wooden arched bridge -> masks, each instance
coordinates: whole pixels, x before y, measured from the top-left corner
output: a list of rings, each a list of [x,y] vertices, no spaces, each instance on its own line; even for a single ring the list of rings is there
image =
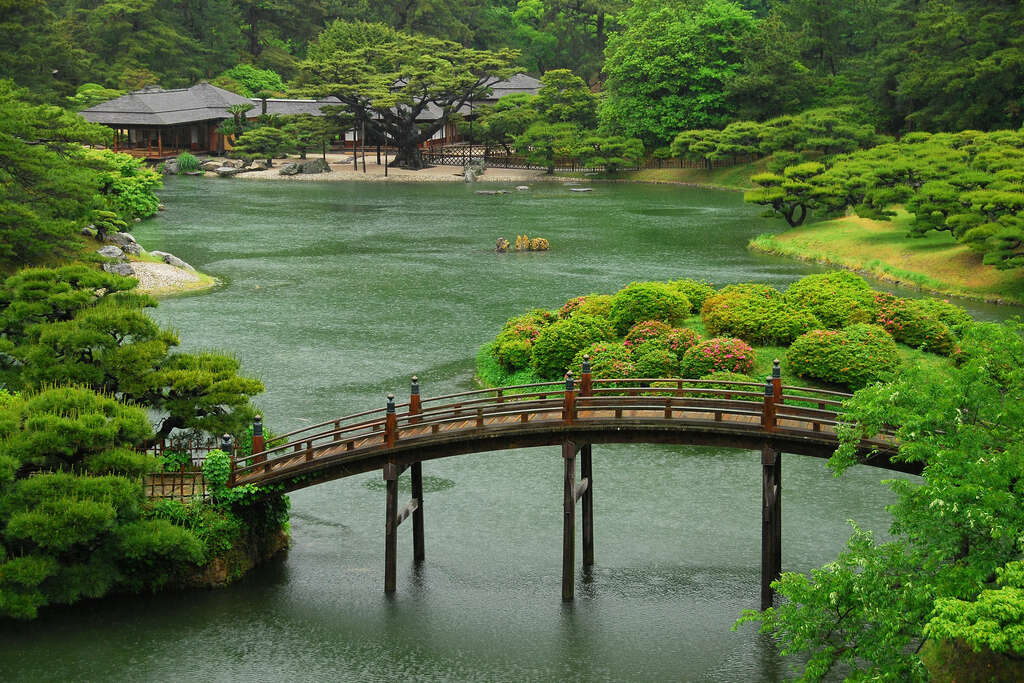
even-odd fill
[[[765,384],[682,379],[592,379],[586,362],[578,384],[570,373],[563,381],[464,392],[431,398],[421,398],[417,379],[413,377],[409,402],[396,404],[391,394],[384,407],[313,425],[276,437],[274,446],[266,449],[259,421],[254,428],[253,455],[232,457],[231,484],[282,485],[285,492],[368,471],[381,470],[386,483],[384,592],[394,592],[396,585],[397,528],[412,516],[414,561],[424,560],[422,461],[462,454],[549,445],[559,446],[564,461],[562,598],[570,601],[574,596],[575,523],[577,503],[582,500],[582,561],[584,568],[594,564],[592,444],[638,442],[725,446],[760,451],[763,471],[761,606],[772,604],[771,582],[781,573],[781,452],[829,458],[838,444],[836,429],[841,421],[842,402],[851,395],[827,390],[782,385],[778,361]],[[890,431],[863,441],[858,448],[868,465],[918,474],[920,465],[893,461],[897,448]],[[411,470],[412,500],[399,511],[397,477],[407,468]],[[576,474],[577,455],[580,461],[579,479]]]

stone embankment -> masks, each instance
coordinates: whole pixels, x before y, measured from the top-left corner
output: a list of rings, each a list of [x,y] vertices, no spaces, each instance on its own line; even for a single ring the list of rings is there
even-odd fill
[[[150,258],[155,257],[161,261],[141,260],[146,253],[131,234],[122,232],[106,234],[104,241],[108,244],[96,250],[96,253],[108,260],[102,266],[105,271],[138,279],[137,291],[157,295],[169,294],[206,288],[216,285],[216,280],[198,273],[191,265],[170,253],[155,250],[147,253]],[[93,235],[91,231],[85,234]]]

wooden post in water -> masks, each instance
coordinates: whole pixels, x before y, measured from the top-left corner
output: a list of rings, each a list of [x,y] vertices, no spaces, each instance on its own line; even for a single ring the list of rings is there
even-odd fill
[[[266,455],[261,455],[265,449],[265,441],[263,431],[263,425],[261,415],[255,415],[253,422],[252,445],[252,454],[255,456],[252,462],[261,463],[266,461]]]
[[[594,564],[593,501],[592,445],[588,444],[581,447],[580,478],[588,484],[582,494],[582,533],[583,553],[582,564],[585,569]]]
[[[762,449],[762,550],[761,573],[761,610],[773,605],[774,591],[771,586],[772,581],[778,579],[781,573],[781,453],[766,443]]]
[[[388,462],[383,469],[383,477],[386,483],[386,518],[385,541],[385,564],[384,593],[389,594],[394,593],[396,589],[397,541],[397,528],[398,472],[397,465],[393,462]]]
[[[416,462],[411,465],[411,471],[412,497],[419,503],[412,514],[413,520],[413,553],[415,562],[422,562],[425,558],[424,531],[424,507],[422,477],[422,462]],[[421,408],[419,386],[417,376],[412,376],[409,410],[410,416],[420,414]],[[410,417],[410,423],[419,422],[420,418],[416,417]]]
[[[575,490],[575,465],[576,443],[566,440],[562,445],[562,453],[564,464],[563,535],[562,584],[562,601],[570,601],[574,600],[575,519],[575,509],[576,505]]]

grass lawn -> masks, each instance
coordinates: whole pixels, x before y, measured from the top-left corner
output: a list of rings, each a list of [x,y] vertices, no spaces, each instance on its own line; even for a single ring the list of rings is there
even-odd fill
[[[754,162],[710,170],[689,168],[677,168],[645,169],[638,171],[625,171],[611,174],[604,173],[586,177],[602,180],[613,180],[635,182],[664,183],[674,183],[735,190],[746,190],[754,188],[750,180],[751,176],[766,171],[767,159],[761,159]],[[583,177],[582,174],[559,173],[560,176]]]
[[[805,225],[776,235],[763,234],[753,240],[749,246],[756,250],[834,265],[866,273],[883,280],[917,287],[925,291],[1002,303],[1024,304],[1024,278],[1018,270],[1003,271],[982,264],[980,255],[957,243],[949,233],[933,231],[923,238],[907,237],[907,228],[913,217],[901,210],[892,221],[875,221],[852,216]]]

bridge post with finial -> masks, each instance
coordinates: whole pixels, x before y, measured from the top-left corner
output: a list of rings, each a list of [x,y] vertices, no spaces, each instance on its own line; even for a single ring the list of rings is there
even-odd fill
[[[388,393],[387,398],[385,424],[385,445],[389,448],[393,448],[395,444],[397,433],[397,418],[394,397],[394,393]]]
[[[590,356],[586,353],[583,357],[581,370],[580,385],[580,395],[584,397],[588,397],[592,395],[592,380],[590,360]]]
[[[565,387],[562,416],[563,420],[570,424],[573,423],[575,416],[575,381],[572,372],[570,371],[565,374]]]
[[[420,387],[418,377],[414,374],[411,379],[410,396],[409,407],[410,423],[418,423],[421,419],[418,415],[422,412],[421,405]]]
[[[252,454],[256,457],[252,460],[256,463],[261,463],[266,461],[266,455],[258,455],[263,453],[265,449],[265,440],[263,430],[262,416],[256,414],[253,419],[252,440],[251,438]]]
[[[771,377],[765,379],[764,392],[764,398],[762,412],[762,428],[769,433],[776,430],[776,412],[774,394],[775,388]]]
[[[230,466],[229,485],[234,486],[236,477],[235,472],[236,464],[233,455],[232,437],[226,433],[221,436],[220,450],[227,454],[229,458]]]

